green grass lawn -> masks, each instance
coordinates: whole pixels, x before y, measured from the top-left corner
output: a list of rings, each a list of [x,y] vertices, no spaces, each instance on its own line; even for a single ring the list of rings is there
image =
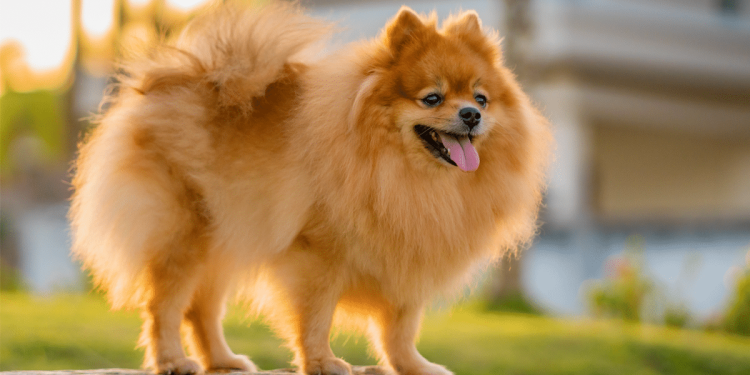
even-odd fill
[[[425,321],[419,348],[428,359],[445,365],[459,375],[540,374],[750,374],[750,338],[713,333],[629,324],[616,321],[570,321],[538,316],[485,312],[468,304],[448,312],[430,313]],[[115,367],[138,368],[143,351],[134,348],[141,320],[136,312],[110,312],[100,296],[60,296],[48,298],[37,298],[22,294],[1,293],[0,298],[0,370],[32,370],[77,369]],[[225,324],[228,341],[235,352],[249,354],[261,368],[286,368],[291,355],[264,325],[244,319],[238,308],[232,308]],[[374,364],[374,360],[368,357],[365,338],[341,333],[334,341],[334,351],[348,361],[359,365]]]

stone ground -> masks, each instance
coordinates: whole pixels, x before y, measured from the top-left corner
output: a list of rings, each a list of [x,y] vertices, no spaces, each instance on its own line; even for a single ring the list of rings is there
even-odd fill
[[[152,373],[144,370],[120,369],[98,369],[94,370],[72,370],[50,371],[8,371],[0,372],[3,375],[153,375]],[[207,373],[206,375],[216,374],[247,375],[300,375],[293,369],[276,369],[278,370],[263,371],[254,373],[240,372],[227,372]],[[353,366],[353,375],[386,375],[387,373],[381,368],[377,366],[369,366],[365,367],[357,366]]]

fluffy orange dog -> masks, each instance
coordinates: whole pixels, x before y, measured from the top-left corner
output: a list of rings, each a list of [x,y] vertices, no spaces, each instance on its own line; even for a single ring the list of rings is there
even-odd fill
[[[114,308],[131,307],[142,309],[145,320],[140,343],[146,348],[145,366],[161,373],[200,373],[207,369],[257,369],[247,357],[233,354],[224,339],[221,324],[226,299],[233,290],[257,307],[296,352],[295,364],[306,374],[351,374],[350,365],[334,356],[328,343],[333,318],[364,324],[382,364],[399,374],[451,374],[443,367],[426,361],[414,348],[423,310],[430,297],[462,285],[473,266],[513,249],[533,236],[550,142],[548,126],[501,62],[497,37],[483,29],[475,11],[448,18],[438,30],[434,21],[404,7],[386,27],[381,38],[350,46],[325,58],[310,52],[331,29],[326,23],[307,17],[291,6],[273,5],[251,11],[225,7],[192,22],[173,46],[161,46],[127,64],[109,108],[79,153],[71,215],[74,231],[74,251],[107,292]],[[193,358],[186,357],[181,341],[181,327],[186,328],[186,340]]]

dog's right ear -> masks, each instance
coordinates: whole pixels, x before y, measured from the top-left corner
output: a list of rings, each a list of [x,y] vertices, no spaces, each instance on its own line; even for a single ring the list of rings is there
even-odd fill
[[[396,56],[403,48],[406,44],[426,27],[420,18],[413,10],[406,6],[402,6],[398,13],[388,25],[385,32],[387,45]]]

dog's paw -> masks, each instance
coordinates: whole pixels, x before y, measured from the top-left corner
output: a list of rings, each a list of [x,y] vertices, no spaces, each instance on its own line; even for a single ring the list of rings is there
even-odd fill
[[[309,375],[351,375],[352,373],[351,366],[346,362],[337,358],[327,358],[321,360],[313,361],[309,361],[306,365],[302,373]]]
[[[211,372],[223,370],[238,370],[244,372],[258,372],[258,368],[247,356],[243,355],[231,355],[231,356],[221,360],[211,363],[209,370]]]
[[[429,364],[420,369],[418,373],[415,373],[415,375],[455,375],[450,371],[443,366],[432,363]]]
[[[156,367],[156,371],[158,374],[175,375],[204,375],[204,370],[197,362],[189,358],[181,358],[177,359],[159,362]]]
[[[399,366],[394,368],[394,373],[398,375],[454,375],[451,371],[447,370],[444,366],[428,362],[426,362],[415,368],[411,368],[407,369]]]

